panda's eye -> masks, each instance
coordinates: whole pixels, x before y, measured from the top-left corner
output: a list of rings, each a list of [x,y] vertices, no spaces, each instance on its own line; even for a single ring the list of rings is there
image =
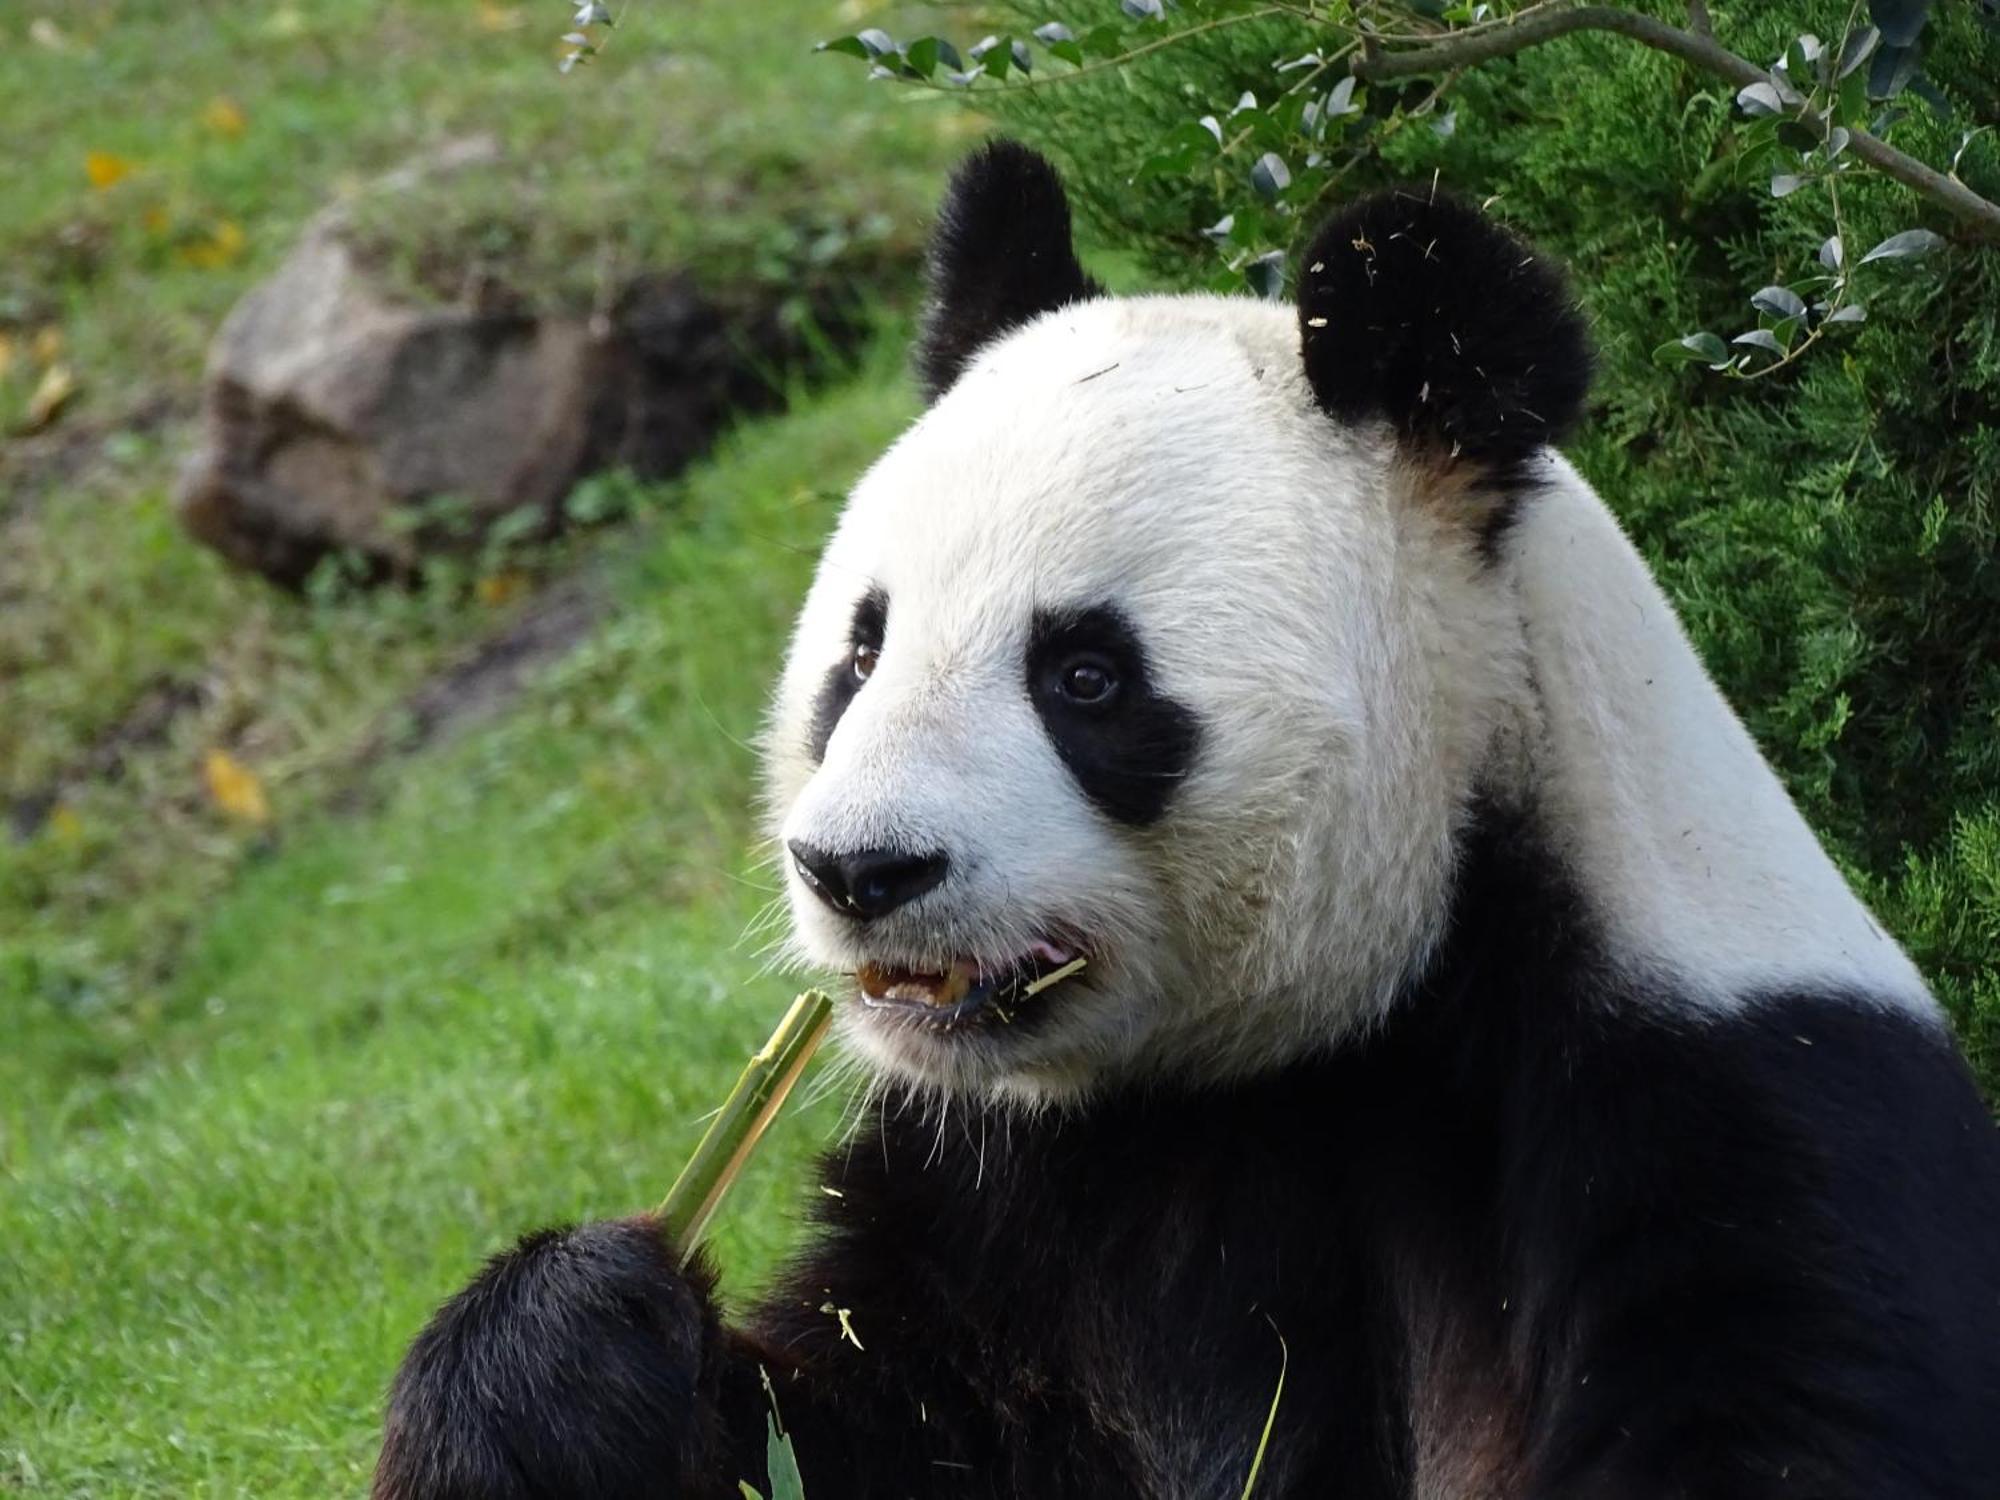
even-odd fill
[[[1094,654],[1083,654],[1069,658],[1058,671],[1057,684],[1062,696],[1069,701],[1079,705],[1096,706],[1104,704],[1115,696],[1119,685],[1115,670],[1109,661]]]
[[[870,643],[858,642],[853,646],[851,660],[853,674],[857,681],[866,682],[872,675],[879,661],[880,648]]]

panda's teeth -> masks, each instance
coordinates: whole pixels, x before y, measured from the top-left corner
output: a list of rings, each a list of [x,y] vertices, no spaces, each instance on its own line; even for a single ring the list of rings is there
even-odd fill
[[[971,966],[960,960],[945,972],[920,972],[873,964],[860,965],[856,976],[865,996],[870,999],[910,1002],[941,1008],[956,1004],[970,992],[975,977]]]
[[[862,1002],[875,1007],[912,1007],[935,1013],[949,1024],[985,1010],[1004,1021],[1012,1019],[1012,1006],[1064,981],[1085,964],[1077,949],[1047,940],[1037,940],[1016,957],[994,966],[961,956],[942,971],[913,970],[883,963],[865,963],[857,966],[855,977]]]

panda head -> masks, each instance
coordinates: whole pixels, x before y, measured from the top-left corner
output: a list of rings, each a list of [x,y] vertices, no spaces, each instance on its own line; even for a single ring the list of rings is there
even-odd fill
[[[1031,151],[998,143],[973,156],[951,184],[931,254],[932,300],[916,359],[932,405],[853,490],[800,616],[766,740],[770,800],[800,960],[855,976],[843,1014],[849,1040],[878,1070],[937,1089],[1043,1102],[1075,1098],[1113,1077],[1232,1077],[1320,1048],[1378,1016],[1424,961],[1445,920],[1457,826],[1522,678],[1520,634],[1491,561],[1503,527],[1583,398],[1588,363],[1579,322],[1559,277],[1479,213],[1430,192],[1382,194],[1335,214],[1302,260],[1300,306],[1210,297],[1106,298],[1078,266],[1059,178]]]

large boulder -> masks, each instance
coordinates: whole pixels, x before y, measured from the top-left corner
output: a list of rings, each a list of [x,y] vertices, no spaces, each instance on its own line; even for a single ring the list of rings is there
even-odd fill
[[[490,292],[444,306],[394,286],[357,245],[341,212],[318,218],[274,275],[243,298],[221,328],[208,358],[202,442],[186,466],[178,496],[179,512],[192,534],[244,566],[295,586],[331,551],[358,553],[385,575],[408,572],[430,551],[472,546],[500,518],[522,512],[528,534],[561,526],[561,502],[579,475],[614,466],[653,476],[671,473],[702,452],[729,414],[773,402],[772,378],[799,354],[802,343],[772,306],[759,309],[750,296],[720,303],[679,273],[654,273],[632,279],[594,316],[537,309],[512,292]]]

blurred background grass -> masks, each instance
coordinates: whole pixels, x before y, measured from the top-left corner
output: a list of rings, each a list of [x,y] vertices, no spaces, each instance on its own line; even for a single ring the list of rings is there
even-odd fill
[[[559,78],[558,3],[103,0],[0,12],[0,802],[38,804],[0,836],[0,1494],[83,1496],[358,1493],[371,1463],[381,1394],[404,1344],[440,1296],[514,1234],[543,1221],[625,1212],[657,1201],[743,1059],[777,1018],[790,985],[758,976],[767,874],[750,866],[752,756],[784,629],[845,482],[913,412],[892,330],[830,388],[744,429],[683,481],[625,486],[624,520],[536,555],[502,589],[471,588],[461,575],[412,588],[294,596],[232,571],[178,529],[168,499],[191,437],[203,349],[224,312],[282,254],[314,211],[470,135],[492,135],[526,171],[457,173],[428,188],[419,220],[365,225],[413,285],[496,259],[552,302],[586,303],[603,280],[634,264],[686,264],[706,282],[790,263],[835,231],[867,241],[845,264],[894,268],[893,331],[913,291],[912,260],[944,164],[978,124],[955,110],[895,108],[810,43],[853,23],[824,0],[632,6],[603,65]],[[407,756],[395,750],[399,704],[555,587],[587,591],[601,624],[498,717]],[[776,1136],[718,1226],[733,1288],[753,1287],[796,1220],[796,1172],[840,1103],[818,1104]],[[20,420],[54,369],[74,389],[43,431]],[[220,747],[268,817],[203,776]],[[199,696],[145,730],[148,701]]]

